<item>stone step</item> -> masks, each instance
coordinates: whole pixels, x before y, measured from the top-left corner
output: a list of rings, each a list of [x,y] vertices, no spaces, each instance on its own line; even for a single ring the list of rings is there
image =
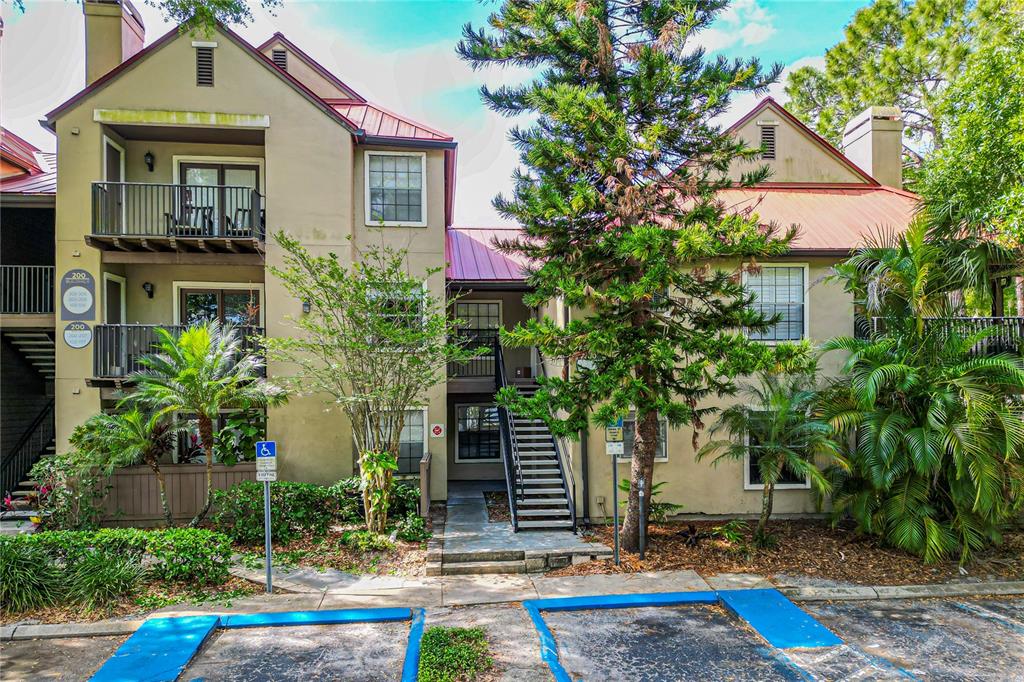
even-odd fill
[[[572,521],[571,520],[521,520],[518,524],[519,528],[572,528]]]
[[[560,516],[569,516],[570,514],[567,508],[564,507],[560,509],[526,509],[518,510],[518,515],[521,517],[537,517]]]
[[[526,572],[525,560],[515,560],[513,561],[478,561],[451,563],[446,562],[442,563],[442,575],[475,575],[498,574],[521,574]]]
[[[443,563],[447,564],[481,562],[508,562],[521,561],[525,559],[525,552],[522,550],[501,550],[489,549],[475,551],[453,552],[447,551],[443,552]]]

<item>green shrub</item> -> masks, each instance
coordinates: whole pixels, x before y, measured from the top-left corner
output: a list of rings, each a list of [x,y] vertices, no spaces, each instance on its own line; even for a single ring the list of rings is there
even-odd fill
[[[339,507],[334,488],[311,484],[290,482],[276,482],[271,484],[271,528],[275,541],[290,542],[305,532],[324,534],[331,524],[337,521]],[[245,481],[225,490],[214,490],[213,495],[214,512],[211,519],[214,528],[236,542],[247,544],[262,543],[264,536],[264,503],[263,484],[253,481]]]
[[[384,551],[393,549],[394,545],[386,536],[377,534],[366,530],[356,530],[354,531],[346,531],[342,536],[342,543],[346,545],[357,549],[361,551]]]
[[[352,477],[341,479],[330,487],[331,494],[338,504],[338,521],[342,523],[353,523],[360,522],[363,517],[362,495],[360,488],[360,481],[358,477]]]
[[[169,581],[209,584],[218,584],[226,581],[232,553],[231,542],[227,536],[205,529],[177,528],[149,532],[146,552],[155,561],[151,569],[155,577]]]
[[[62,594],[63,573],[59,566],[52,561],[44,548],[34,544],[17,541],[31,536],[0,537],[0,610],[7,612],[18,612],[53,605]]]
[[[142,564],[131,556],[125,556],[103,550],[91,550],[79,555],[75,563],[67,569],[68,599],[91,609],[107,606],[126,596],[133,594],[137,589],[145,573]]]
[[[481,628],[463,628],[434,626],[427,629],[422,638],[418,677],[419,682],[452,682],[476,679],[478,675],[493,668],[493,660],[490,654],[485,631]]]
[[[417,514],[411,514],[398,521],[396,525],[397,535],[398,539],[409,542],[421,542],[427,539],[431,536],[430,532],[426,530],[425,520]]]
[[[410,484],[398,482],[394,485],[391,504],[389,510],[389,517],[397,519],[404,519],[410,515],[418,513],[420,497],[420,491],[417,486]]]

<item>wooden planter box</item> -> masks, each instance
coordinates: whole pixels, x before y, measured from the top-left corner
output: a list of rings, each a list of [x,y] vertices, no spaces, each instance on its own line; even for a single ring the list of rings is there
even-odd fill
[[[141,527],[162,526],[164,521],[157,480],[149,466],[133,466],[117,470],[108,480],[109,489],[105,498],[102,524],[106,526],[134,526]],[[167,497],[175,522],[188,522],[204,504],[206,485],[206,468],[204,464],[170,464],[162,468],[166,483]],[[217,463],[213,467],[213,489],[226,489],[242,481],[255,480],[256,464],[248,461],[231,467]]]

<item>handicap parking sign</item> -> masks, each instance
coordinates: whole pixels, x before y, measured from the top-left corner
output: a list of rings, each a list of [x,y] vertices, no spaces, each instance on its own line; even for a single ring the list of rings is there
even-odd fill
[[[277,481],[276,448],[276,441],[258,441],[255,448],[257,481]]]

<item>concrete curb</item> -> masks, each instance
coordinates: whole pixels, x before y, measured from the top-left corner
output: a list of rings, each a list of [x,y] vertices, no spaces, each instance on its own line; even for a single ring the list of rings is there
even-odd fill
[[[995,595],[1001,596],[1024,595],[1024,581],[1006,581],[1005,582],[952,584],[885,586],[813,587],[779,587],[779,591],[794,601],[843,601],[956,597]]]
[[[794,601],[801,602],[828,601],[865,601],[895,599],[945,598],[983,596],[1005,596],[1024,595],[1024,581],[1007,581],[1003,582],[954,584],[890,586],[785,587],[778,587],[778,591]],[[102,621],[82,623],[0,626],[0,641],[130,635],[142,625],[143,620],[126,621]],[[498,599],[489,598],[479,602],[473,601],[457,604],[461,606],[519,602],[521,598]],[[395,588],[396,595],[403,590],[416,588]],[[344,597],[344,592],[331,596]]]

